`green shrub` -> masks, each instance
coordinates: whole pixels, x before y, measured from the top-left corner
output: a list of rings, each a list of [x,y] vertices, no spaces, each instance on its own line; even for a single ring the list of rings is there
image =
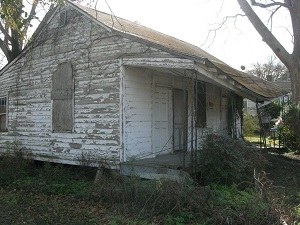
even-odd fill
[[[0,160],[0,186],[3,186],[9,184],[15,180],[24,177],[29,175],[27,174],[32,174],[32,170],[33,166],[32,161],[29,157],[25,157],[24,153],[20,150],[19,149],[15,149],[15,150],[7,152],[1,155]]]
[[[280,116],[280,113],[282,109],[282,107],[279,102],[272,102],[260,108],[261,113],[265,116],[270,116],[272,119],[277,118]]]
[[[284,120],[283,131],[286,147],[287,147],[293,151],[300,152],[300,106],[292,105],[286,114]]]
[[[41,193],[51,195],[51,194],[66,195],[71,195],[75,197],[88,197],[93,182],[87,180],[83,175],[81,180],[75,179],[73,172],[70,168],[60,165],[45,163],[42,167],[38,168],[33,168],[36,172],[33,174],[25,174],[21,177],[17,177],[11,180],[9,185],[10,189],[24,190],[36,193]]]
[[[245,137],[251,137],[256,135],[260,128],[259,127],[258,117],[257,116],[253,116],[248,113],[244,113],[243,118],[243,133]]]
[[[279,218],[278,214],[274,213],[269,203],[263,199],[259,197],[258,193],[252,189],[238,190],[237,186],[233,185],[231,186],[213,185],[212,190],[215,196],[211,200],[210,204],[212,212],[215,212],[213,217],[214,221],[213,225],[214,224],[246,224],[250,225],[254,224],[259,225],[271,225],[280,224]]]
[[[260,154],[258,149],[250,145],[248,145],[244,142],[240,140],[236,140],[226,136],[222,136],[215,134],[209,134],[205,139],[199,154],[199,167],[201,175],[201,182],[204,184],[216,183],[221,184],[226,184],[239,183],[243,181],[248,181],[252,180],[253,168],[262,168],[265,161],[264,157]]]

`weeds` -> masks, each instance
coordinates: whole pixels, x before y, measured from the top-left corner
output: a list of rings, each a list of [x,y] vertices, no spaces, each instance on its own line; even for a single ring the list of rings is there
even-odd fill
[[[264,157],[260,153],[257,149],[252,146],[248,145],[240,140],[236,140],[226,136],[222,136],[215,134],[209,134],[205,139],[201,150],[199,156],[200,181],[203,184],[209,184],[214,183],[230,185],[234,183],[238,183],[242,182],[247,181],[251,182],[253,179],[252,174],[254,168],[262,168],[266,161]]]
[[[95,184],[92,195],[93,198],[110,205],[114,205],[123,210],[122,213],[133,213],[138,218],[149,218],[158,217],[162,215],[175,215],[182,212],[187,212],[191,211],[200,213],[204,206],[207,202],[210,194],[209,188],[197,186],[189,186],[169,181],[142,180],[137,177],[124,177],[116,176],[114,177],[104,177]]]
[[[256,176],[258,189],[249,188],[240,190],[237,185],[226,186],[220,185],[200,186],[196,184],[184,184],[163,180],[158,181],[150,180],[142,180],[137,177],[123,177],[108,171],[101,173],[95,184],[93,179],[98,169],[89,169],[45,163],[41,165],[37,165],[29,159],[23,156],[23,152],[19,151],[14,154],[4,154],[0,160],[0,224],[105,224],[118,225],[129,224],[148,225],[152,224],[173,225],[182,225],[186,224],[195,225],[234,224],[277,224],[280,218],[288,222],[287,217],[282,217],[278,215],[288,215],[281,207],[280,198],[274,202],[275,197],[280,196],[271,191],[271,183],[268,187],[262,176]]]

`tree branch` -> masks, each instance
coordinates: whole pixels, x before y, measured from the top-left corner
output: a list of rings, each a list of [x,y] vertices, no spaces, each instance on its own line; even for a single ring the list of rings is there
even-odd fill
[[[286,4],[281,2],[276,2],[273,0],[272,1],[272,3],[268,3],[264,4],[265,3],[259,3],[255,1],[257,0],[251,0],[251,4],[254,6],[258,6],[262,8],[267,8],[277,6],[289,8],[289,5]]]
[[[244,12],[254,27],[263,39],[263,40],[273,51],[280,60],[286,65],[290,65],[291,61],[291,56],[271,32],[260,19],[246,0],[237,0],[241,8]]]
[[[24,27],[22,31],[23,35],[25,36],[27,33],[30,23],[34,17],[36,13],[36,8],[39,2],[39,0],[34,0],[32,5],[31,8],[28,18],[25,20]]]
[[[10,41],[12,40],[10,35],[9,34],[7,29],[5,28],[4,27],[2,23],[0,21],[0,31],[3,33],[4,37]]]
[[[234,21],[234,25],[235,25],[238,18],[239,17],[243,17],[247,15],[241,14],[237,14],[232,16],[227,16],[223,18],[222,22],[221,22],[217,24],[213,24],[218,26],[217,27],[213,29],[211,29],[209,30],[206,38],[203,44],[204,45],[208,40],[211,35],[212,32],[213,34],[212,40],[211,43],[207,46],[210,47],[214,41],[218,30],[220,30],[227,22],[229,20],[233,19]]]
[[[272,31],[273,23],[273,17],[275,14],[282,6],[278,6],[274,11],[272,11],[270,16],[268,20],[269,21],[271,22],[271,29]]]
[[[8,47],[2,39],[0,39],[0,47],[7,59],[8,59],[10,55],[10,51]]]

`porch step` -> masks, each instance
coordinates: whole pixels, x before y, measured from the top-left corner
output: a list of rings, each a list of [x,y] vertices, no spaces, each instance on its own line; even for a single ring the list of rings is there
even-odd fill
[[[193,182],[193,180],[191,176],[186,172],[182,170],[179,170],[167,168],[159,166],[139,165],[128,163],[121,163],[120,168],[120,173],[121,175],[130,176],[138,176],[142,178],[149,179],[153,179],[158,180],[163,179],[175,181],[182,183],[187,182]]]

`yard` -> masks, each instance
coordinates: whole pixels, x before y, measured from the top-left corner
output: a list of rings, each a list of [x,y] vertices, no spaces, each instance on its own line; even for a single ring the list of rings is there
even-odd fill
[[[271,215],[274,211],[273,207],[283,210],[282,215],[292,216],[297,220],[300,216],[300,161],[275,154],[267,154],[269,162],[266,168],[267,176],[274,181],[272,188],[280,194],[279,201],[273,202],[269,202],[260,198],[258,192],[251,186],[241,189],[236,185],[227,186],[223,185],[212,185],[204,187],[195,184],[181,185],[170,182],[141,180],[135,177],[131,178],[120,177],[113,173],[104,174],[98,183],[94,184],[93,180],[96,170],[88,168],[78,168],[66,166],[60,166],[49,164],[39,164],[23,159],[20,155],[3,157],[0,162],[0,224],[77,224],[106,224],[110,225],[133,224],[162,224],[171,225],[196,224],[194,225],[222,224],[229,220],[233,222],[229,224],[278,224],[277,215]],[[284,200],[284,206],[280,205],[280,201]]]

